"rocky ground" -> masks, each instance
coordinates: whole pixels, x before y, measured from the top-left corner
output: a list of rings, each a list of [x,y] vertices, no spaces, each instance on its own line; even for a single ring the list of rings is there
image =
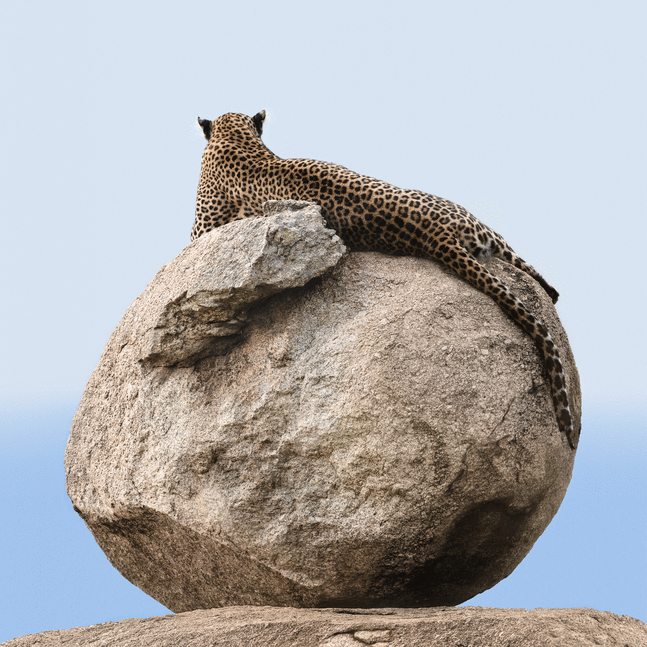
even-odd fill
[[[230,607],[221,609],[195,611],[169,616],[127,620],[65,631],[52,631],[20,638],[4,643],[4,647],[147,647],[357,647],[365,645],[376,647],[590,647],[645,647],[647,643],[647,627],[636,619],[588,609],[538,609],[534,610],[478,608],[384,609],[287,609],[264,607]]]

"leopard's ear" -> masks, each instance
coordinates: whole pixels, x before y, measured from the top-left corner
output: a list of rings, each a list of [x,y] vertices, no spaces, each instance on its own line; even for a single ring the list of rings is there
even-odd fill
[[[262,135],[263,129],[263,124],[266,117],[266,113],[264,109],[255,115],[252,119],[254,125],[259,137]]]
[[[212,121],[208,120],[204,120],[198,117],[197,121],[207,141],[209,141],[211,136],[212,130]]]

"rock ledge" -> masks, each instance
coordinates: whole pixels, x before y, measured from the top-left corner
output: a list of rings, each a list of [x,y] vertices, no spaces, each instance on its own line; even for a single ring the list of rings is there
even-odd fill
[[[325,229],[319,206],[307,202],[289,201],[271,201],[264,204],[264,217],[237,221],[211,231],[190,245],[175,259],[158,272],[148,299],[153,306],[149,313],[150,327],[145,333],[140,361],[147,367],[172,366],[188,366],[209,355],[225,352],[237,341],[236,337],[246,322],[248,310],[253,304],[285,289],[302,286],[336,265],[346,248],[333,230]],[[198,281],[186,282],[186,276],[199,277]]]

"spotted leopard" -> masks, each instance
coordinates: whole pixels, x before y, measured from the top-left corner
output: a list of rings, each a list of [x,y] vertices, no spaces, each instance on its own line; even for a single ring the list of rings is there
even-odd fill
[[[569,406],[564,373],[558,350],[548,330],[510,290],[507,286],[480,263],[479,258],[490,256],[499,257],[535,278],[555,303],[560,295],[536,270],[519,257],[500,236],[457,204],[419,191],[401,189],[335,164],[303,159],[281,159],[271,152],[261,140],[265,110],[252,117],[228,112],[214,121],[197,119],[208,143],[203,154],[196,208],[196,218],[191,234],[192,240],[216,227],[238,219],[259,216],[263,202],[270,200],[303,200],[318,203],[327,222],[350,247],[434,258],[445,264],[479,290],[488,295],[532,337],[542,355],[548,372],[553,402],[559,427],[566,435],[570,445],[574,447],[572,418]]]

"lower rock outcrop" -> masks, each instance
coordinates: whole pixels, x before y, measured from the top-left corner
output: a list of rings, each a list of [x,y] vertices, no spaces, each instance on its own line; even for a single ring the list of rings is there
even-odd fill
[[[78,408],[66,452],[67,489],[73,504],[114,566],[133,583],[175,612],[231,605],[370,607],[451,605],[461,603],[507,577],[522,560],[558,510],[570,479],[575,454],[558,428],[541,361],[532,340],[489,299],[435,261],[357,252],[342,256],[343,246],[316,216],[308,216],[307,234],[299,234],[299,210],[257,221],[236,222],[204,235],[161,271],[129,309],[111,337]],[[566,337],[549,298],[533,280],[502,262],[492,259],[488,264],[547,325],[563,358],[576,427],[580,416],[579,379]],[[306,269],[308,254],[323,256],[325,261],[303,280],[270,283],[292,267],[292,253]],[[322,243],[303,245],[303,236]],[[229,271],[231,287],[221,279]]]
[[[360,647],[366,645],[377,647],[462,647],[474,645],[493,647],[579,647],[598,645],[613,647],[639,647],[647,645],[647,627],[637,619],[586,609],[537,609],[533,610],[482,608],[388,609],[346,610],[332,609],[282,609],[263,607],[231,607],[223,609],[188,612],[177,615],[130,620],[62,631],[52,631],[20,638],[4,643],[4,647],[59,647],[62,643],[68,647],[106,647],[114,645],[121,647],[175,647],[189,644],[193,647],[255,647],[261,646],[336,647]]]

